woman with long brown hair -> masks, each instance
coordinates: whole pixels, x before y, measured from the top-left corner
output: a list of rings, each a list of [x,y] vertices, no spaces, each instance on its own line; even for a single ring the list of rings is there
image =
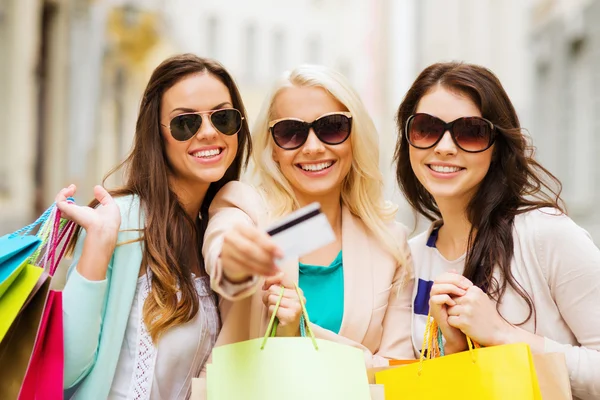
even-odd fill
[[[212,349],[220,330],[220,319],[201,253],[209,206],[217,191],[229,181],[237,180],[251,150],[249,131],[240,94],[230,74],[217,62],[187,54],[166,59],[153,73],[142,98],[132,152],[122,165],[126,172],[125,186],[110,193],[100,186],[95,187],[95,200],[87,207],[68,204],[65,199],[75,193],[74,184],[62,190],[56,197],[59,210],[82,228],[73,247],[74,255],[64,292],[65,386],[79,399],[176,399],[189,397],[191,378],[198,376]],[[234,297],[240,287],[223,281],[223,290]]]
[[[597,399],[600,394],[600,252],[587,233],[566,216],[560,197],[560,181],[533,159],[533,150],[522,130],[515,110],[497,77],[487,69],[476,65],[457,63],[439,63],[426,68],[416,79],[400,106],[397,115],[399,135],[395,156],[398,182],[408,201],[416,211],[433,221],[430,229],[410,241],[416,276],[413,321],[413,342],[418,351],[424,333],[425,321],[429,311],[441,327],[447,354],[467,349],[465,334],[484,346],[521,342],[529,344],[533,352],[561,352],[565,354],[574,396]]]

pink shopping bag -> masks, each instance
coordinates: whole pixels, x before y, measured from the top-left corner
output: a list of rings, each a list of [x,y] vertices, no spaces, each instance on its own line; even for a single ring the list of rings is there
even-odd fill
[[[42,398],[53,399],[61,399],[63,394],[64,351],[63,332],[62,292],[53,290],[49,292],[33,351],[19,395],[18,400],[33,400]]]

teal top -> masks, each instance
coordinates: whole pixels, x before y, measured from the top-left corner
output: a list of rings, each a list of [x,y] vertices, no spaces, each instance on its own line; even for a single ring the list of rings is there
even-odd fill
[[[99,281],[91,281],[80,275],[76,268],[83,249],[86,232],[82,230],[76,244],[73,260],[63,292],[64,372],[64,383],[66,398],[92,400],[108,398],[123,341],[131,307],[135,294],[143,253],[141,238],[144,219],[138,196],[124,196],[114,199],[121,212],[121,223],[117,243],[125,243],[116,247],[108,266],[106,279]]]
[[[306,308],[311,322],[323,328],[338,334],[341,326],[344,309],[344,285],[342,252],[341,250],[329,266],[317,266],[299,263],[299,285],[303,292],[306,299]]]

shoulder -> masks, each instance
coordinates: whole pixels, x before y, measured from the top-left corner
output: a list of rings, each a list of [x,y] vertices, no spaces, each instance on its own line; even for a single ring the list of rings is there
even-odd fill
[[[389,231],[394,237],[398,242],[406,242],[408,238],[408,234],[409,230],[406,226],[398,221],[394,220],[386,224]]]
[[[212,201],[209,210],[209,217],[212,217],[219,213],[227,210],[236,209],[240,210],[247,214],[252,220],[257,221],[261,220],[267,210],[266,203],[263,196],[254,186],[238,181],[231,181],[221,188]]]
[[[411,248],[419,248],[423,246],[426,246],[427,241],[429,237],[431,230],[428,230],[416,235],[409,239],[409,245]]]
[[[559,241],[564,241],[568,236],[583,237],[583,236],[590,237],[587,231],[578,225],[569,217],[564,213],[557,209],[553,208],[540,208],[523,213],[516,216],[514,222],[514,228],[519,235],[530,235],[539,241],[555,243]]]
[[[134,193],[130,195],[119,196],[114,198],[115,202],[120,209],[121,217],[121,230],[134,229],[138,229],[142,227],[143,223],[143,217],[140,197]]]
[[[136,211],[140,209],[140,197],[134,193],[130,195],[119,196],[114,198],[115,202],[118,206],[122,214],[130,213],[133,209]]]

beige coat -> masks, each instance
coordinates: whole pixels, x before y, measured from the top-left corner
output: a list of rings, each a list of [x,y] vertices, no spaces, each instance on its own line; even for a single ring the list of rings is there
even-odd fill
[[[413,284],[412,268],[405,231],[400,224],[394,224],[391,231],[407,255],[408,273],[404,279],[405,270],[367,229],[360,219],[350,213],[349,209],[342,207],[342,242],[344,277],[344,312],[339,335],[313,324],[312,329],[317,337],[360,348],[364,353],[367,367],[387,365],[389,359],[401,359],[414,358],[411,340],[411,303]],[[262,280],[256,277],[250,282],[236,290],[223,277],[221,264],[219,259],[224,235],[234,224],[245,223],[263,227],[270,221],[264,203],[254,188],[239,182],[231,182],[221,190],[211,204],[209,224],[205,236],[203,251],[207,271],[210,276],[213,289],[222,296],[221,307],[223,327],[216,346],[264,336],[268,321],[267,309],[262,302]],[[294,281],[298,281],[298,260],[293,260],[282,266],[284,273]]]

